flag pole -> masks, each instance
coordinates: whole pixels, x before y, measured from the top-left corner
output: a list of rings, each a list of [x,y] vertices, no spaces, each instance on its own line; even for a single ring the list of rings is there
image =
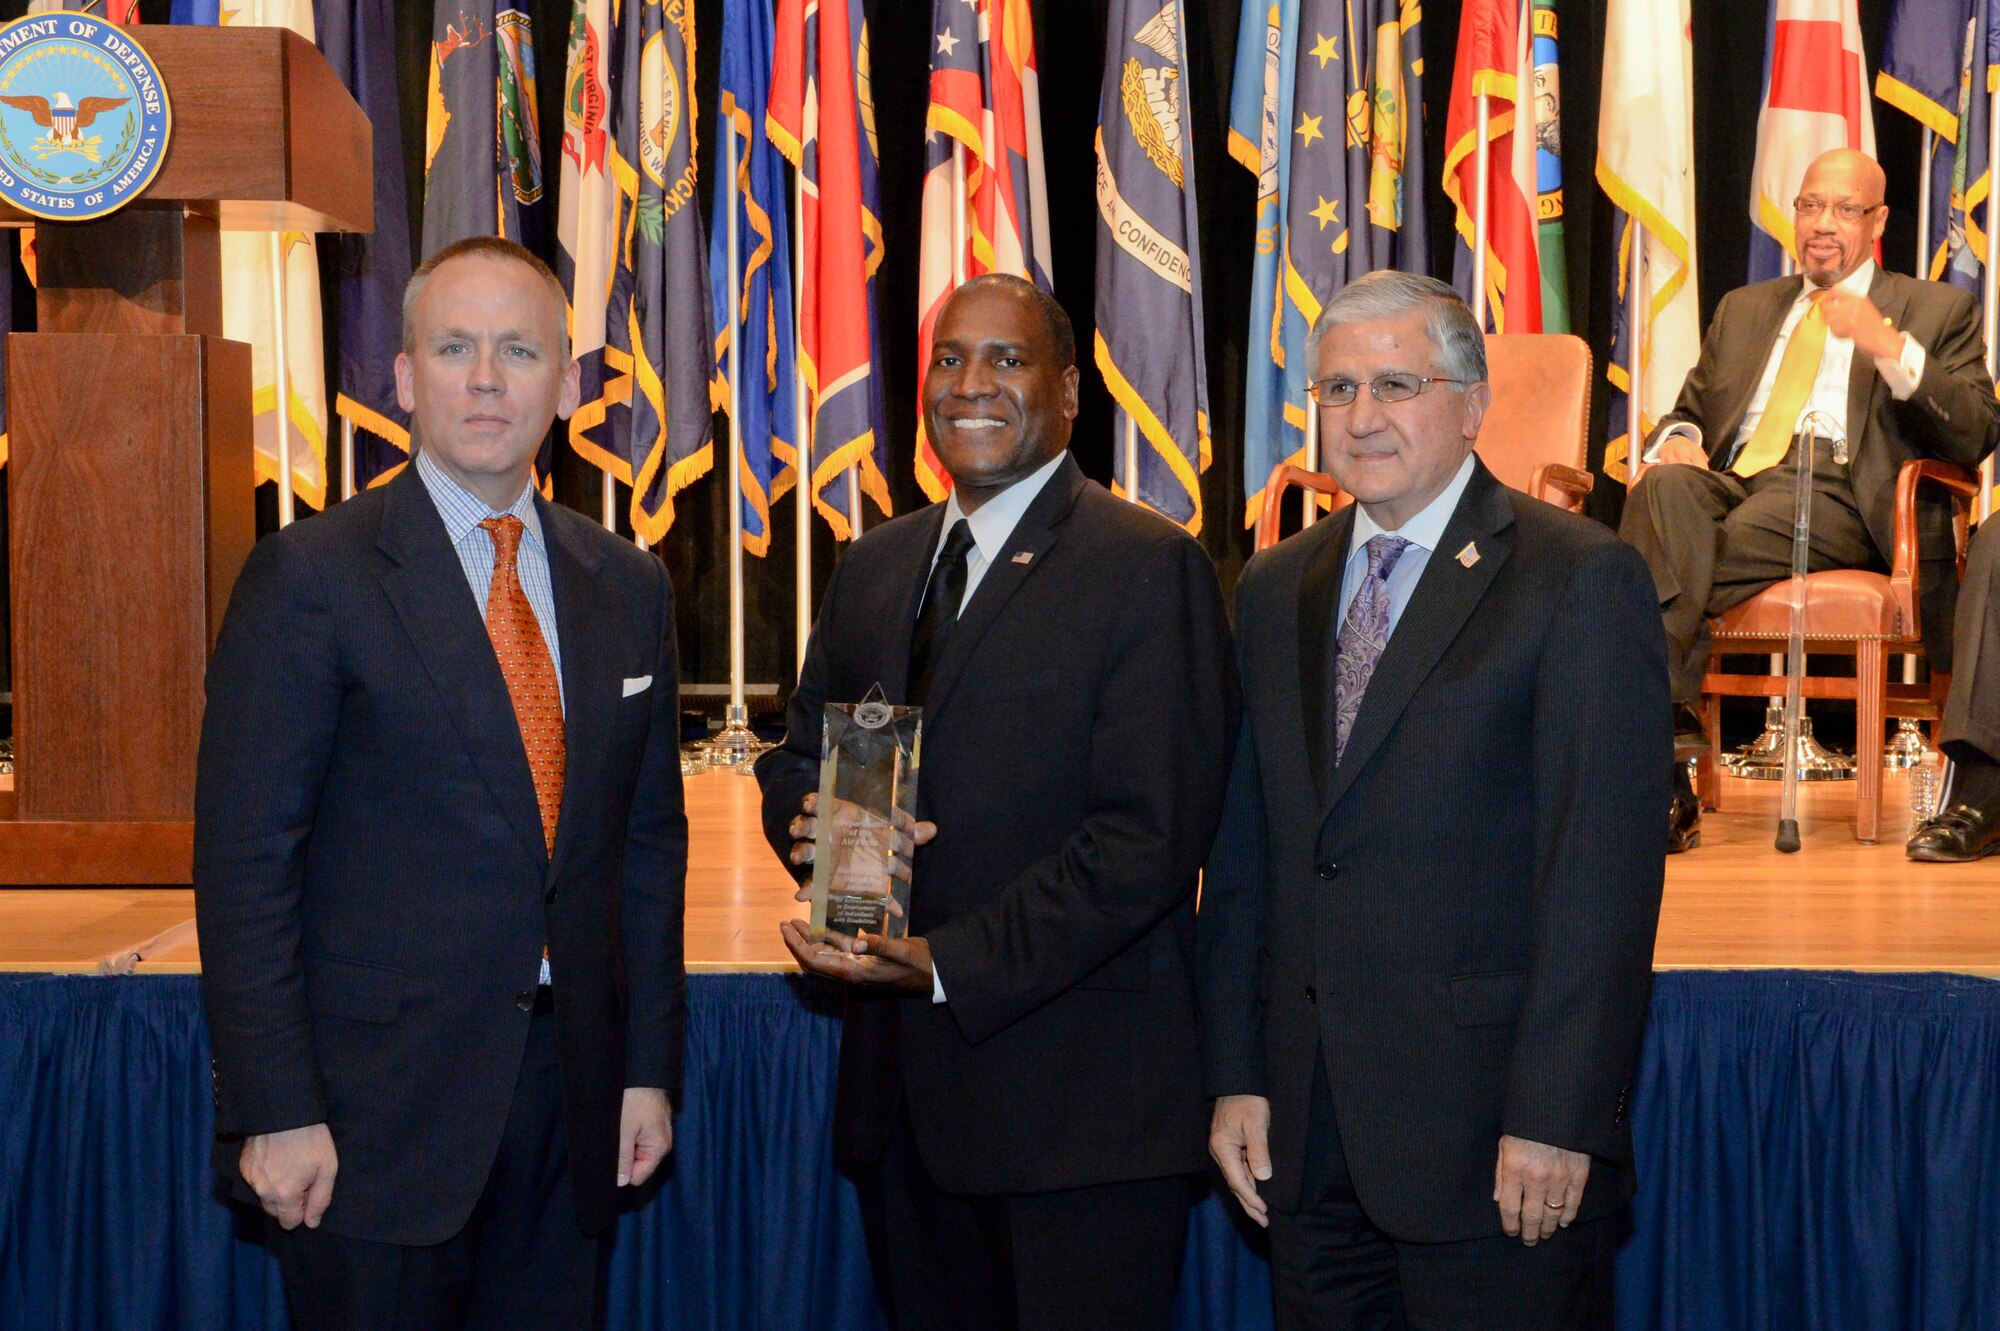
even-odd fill
[[[1627,214],[1627,237],[1630,249],[1626,299],[1626,320],[1628,336],[1628,398],[1627,479],[1628,489],[1637,482],[1644,445],[1643,409],[1644,341],[1648,331],[1643,318],[1645,303],[1642,292],[1644,281],[1644,230],[1637,215]]]
[[[739,227],[740,199],[737,167],[740,145],[733,127],[724,133],[727,151],[724,181],[727,213],[726,242],[730,336],[726,361],[729,387],[728,411],[729,483],[729,696],[724,727],[706,746],[711,764],[749,774],[751,761],[763,746],[748,728],[745,698],[745,629],[742,496],[743,470],[740,357],[741,289],[739,263]]]
[[[965,259],[967,224],[965,190],[964,143],[954,138],[952,149],[952,210],[951,215],[952,281],[954,288],[967,280],[967,265]]]
[[[355,493],[354,422],[346,417],[342,417],[341,480],[341,497],[344,499],[353,497]]]
[[[1927,125],[1922,132],[1922,140],[1917,211],[1917,257],[1913,275],[1920,279],[1927,277],[1930,250],[1931,194],[1933,176],[1934,130]]]
[[[738,213],[740,209],[737,174],[738,138],[732,127],[724,136],[727,142],[727,165],[724,180],[727,202],[727,252],[729,337],[727,359],[729,391],[728,408],[730,549],[729,564],[729,597],[730,721],[733,727],[745,707],[745,641],[742,497],[741,384],[739,371],[741,310],[740,305]]]
[[[1475,99],[1475,141],[1476,145],[1473,253],[1473,291],[1472,308],[1475,319],[1483,332],[1487,321],[1487,248],[1491,189],[1488,144],[1490,113],[1489,95],[1482,92]]]
[[[1996,264],[2000,262],[2000,227],[1993,226],[1992,208],[1989,203],[1989,224],[1987,230],[1987,249],[1982,274],[1982,295],[1986,364],[1990,377],[1996,364],[1996,325],[2000,325],[2000,282],[1996,282]],[[2000,155],[2000,110],[2000,90],[1989,95],[1987,159],[1989,174],[1995,171],[1996,155]],[[1980,482],[1977,516],[1982,523],[1991,515],[1993,508],[1994,463],[1990,455],[1979,468]],[[1990,177],[2000,181],[2000,174]]]
[[[274,265],[273,292],[275,375],[274,412],[276,428],[278,475],[278,523],[281,528],[292,523],[295,513],[288,410],[289,400],[286,324],[286,278],[282,232],[271,232],[270,244]]]
[[[810,437],[810,415],[804,371],[803,332],[805,259],[803,205],[803,166],[792,172],[793,320],[793,362],[795,469],[795,627],[797,668],[802,674],[812,625],[812,544],[811,505],[812,451]]]
[[[1319,471],[1319,412],[1308,387],[1306,401],[1305,428],[1304,432],[1303,463],[1307,471]],[[1317,501],[1315,492],[1302,488],[1301,530],[1313,525],[1317,517]]]
[[[1140,503],[1138,476],[1139,459],[1136,424],[1129,413],[1121,409],[1117,412],[1123,423],[1123,452],[1126,499],[1135,504]]]
[[[616,485],[614,475],[606,469],[601,476],[601,521],[605,530],[615,533],[617,529],[616,506]]]

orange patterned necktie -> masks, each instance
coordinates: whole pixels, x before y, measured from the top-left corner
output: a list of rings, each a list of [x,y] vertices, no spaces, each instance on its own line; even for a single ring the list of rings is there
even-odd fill
[[[511,698],[527,754],[548,852],[553,854],[565,774],[566,756],[561,698],[552,658],[518,576],[517,555],[524,528],[520,517],[510,515],[482,520],[479,525],[491,535],[496,555],[487,606],[487,626]]]

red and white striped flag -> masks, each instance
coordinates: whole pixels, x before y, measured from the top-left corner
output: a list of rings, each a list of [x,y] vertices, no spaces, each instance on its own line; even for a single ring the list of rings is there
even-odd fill
[[[1029,0],[934,0],[934,11],[919,282],[919,376],[928,365],[932,330],[939,310],[959,280],[991,272],[1011,273],[1050,290],[1049,237],[1039,115],[1039,95]],[[932,501],[944,499],[951,481],[927,440],[920,416],[915,468],[917,480]],[[953,144],[963,145],[963,234],[954,253],[955,214]]]

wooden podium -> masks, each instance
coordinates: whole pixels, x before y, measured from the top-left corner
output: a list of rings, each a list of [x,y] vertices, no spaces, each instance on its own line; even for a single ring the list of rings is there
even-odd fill
[[[219,230],[367,231],[372,229],[371,126],[313,44],[284,28],[157,27],[134,33],[161,71],[174,115],[169,150],[156,177],[137,202],[99,222],[44,223],[0,203],[0,226],[36,225],[38,332],[7,337],[16,790],[11,818],[0,804],[0,884],[184,884],[190,881],[193,789],[206,663],[236,576],[255,538],[250,347],[222,338]]]

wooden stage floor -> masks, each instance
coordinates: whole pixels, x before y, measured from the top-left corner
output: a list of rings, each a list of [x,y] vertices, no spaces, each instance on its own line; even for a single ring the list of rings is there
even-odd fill
[[[1802,786],[1801,819],[1805,848],[1793,856],[1773,849],[1777,784],[1724,780],[1723,808],[1704,817],[1702,848],[1670,860],[1655,964],[1661,968],[1800,968],[1869,971],[1947,971],[2000,977],[2000,855],[1972,865],[1919,865],[1906,860],[1902,849],[1909,825],[1906,778],[1888,775],[1881,842],[1867,847],[1852,839],[1852,784]],[[761,838],[754,779],[712,771],[689,780],[691,847],[687,913],[687,953],[690,972],[794,970],[778,938],[777,922],[804,910]],[[194,972],[200,965],[191,933],[192,901],[188,889],[0,889],[0,970],[90,972],[103,961],[159,938],[134,968],[141,973]]]

